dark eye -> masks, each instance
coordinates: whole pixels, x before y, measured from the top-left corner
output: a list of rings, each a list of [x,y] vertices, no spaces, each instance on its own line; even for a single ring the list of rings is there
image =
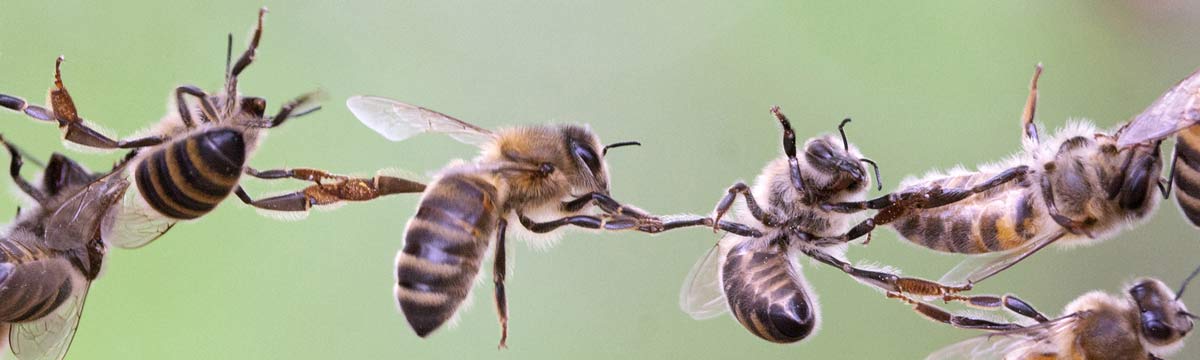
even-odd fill
[[[576,143],[572,142],[571,146],[574,154],[580,159],[581,159],[591,172],[593,174],[599,173],[600,165],[599,158],[593,150],[585,146],[582,146]]]
[[[1163,341],[1171,339],[1172,334],[1172,330],[1160,321],[1156,320],[1151,320],[1143,323],[1143,334],[1149,338],[1155,340]],[[1143,318],[1145,318],[1146,314],[1143,314]]]

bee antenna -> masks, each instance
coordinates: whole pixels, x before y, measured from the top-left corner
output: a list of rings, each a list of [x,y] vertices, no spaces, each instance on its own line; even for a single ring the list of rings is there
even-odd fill
[[[231,62],[232,44],[233,38],[232,33],[228,33],[227,44],[226,70],[225,76],[228,77],[230,73]]]
[[[882,190],[883,187],[877,163],[870,159],[866,158],[860,158],[859,161],[867,163],[872,165],[873,170],[877,184],[878,190]]]
[[[602,152],[602,156],[606,155],[608,150],[611,148],[615,148],[619,147],[635,145],[637,146],[641,146],[641,143],[636,141],[626,141],[622,142],[619,142],[607,145],[603,148]]]
[[[1184,281],[1181,285],[1179,289],[1176,294],[1175,300],[1178,301],[1181,297],[1186,289],[1187,285],[1200,273],[1200,267],[1197,267]]]
[[[848,151],[848,141],[844,131],[844,127],[847,123],[851,122],[851,118],[846,118],[839,124],[838,129],[840,134],[843,142],[845,152],[846,151]]]

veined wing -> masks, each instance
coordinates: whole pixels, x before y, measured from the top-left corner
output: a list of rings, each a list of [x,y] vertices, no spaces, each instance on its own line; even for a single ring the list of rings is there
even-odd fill
[[[109,211],[102,225],[102,238],[106,243],[123,248],[138,248],[146,245],[163,235],[176,224],[177,220],[164,216],[152,208],[136,190],[127,192],[120,202]]]
[[[1017,330],[986,334],[968,339],[941,349],[927,356],[925,360],[943,360],[962,359],[966,360],[987,359],[1025,359],[1024,355],[1035,353],[1053,353],[1057,350],[1053,341],[1058,334],[1070,331],[1079,317],[1073,316],[1067,316],[1044,323]]]
[[[1159,98],[1121,130],[1118,134],[1118,148],[1124,148],[1141,143],[1163,139],[1183,129],[1200,123],[1200,71],[1196,71],[1182,80]]]
[[[694,319],[701,320],[716,317],[728,310],[728,304],[720,284],[721,246],[715,245],[695,264],[686,278],[680,293],[680,308]]]
[[[346,101],[349,109],[362,123],[391,141],[401,141],[422,132],[435,132],[444,133],[461,142],[474,145],[479,145],[492,141],[496,135],[490,131],[436,111],[386,98],[370,96],[353,96]]]
[[[1029,241],[1016,248],[1004,252],[979,255],[973,255],[958,264],[941,278],[939,282],[946,284],[962,284],[969,283],[974,284],[982,281],[1014,265],[1056,241],[1066,235],[1065,230],[1058,233],[1050,235],[1034,241]]]
[[[33,321],[13,324],[9,338],[13,353],[20,360],[59,360],[63,359],[72,341],[77,328],[90,283],[85,280],[72,282],[75,289],[68,300],[62,304],[53,312],[39,319]]]
[[[123,167],[94,181],[81,189],[58,207],[51,215],[47,222],[45,242],[50,248],[64,250],[82,248],[97,235],[99,235],[103,220],[107,214],[126,192],[130,184],[124,177]]]

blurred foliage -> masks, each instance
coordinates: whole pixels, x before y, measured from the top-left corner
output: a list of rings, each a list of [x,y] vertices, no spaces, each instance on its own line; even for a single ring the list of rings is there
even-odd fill
[[[434,135],[392,144],[359,124],[342,104],[347,96],[366,93],[388,96],[440,110],[486,127],[559,121],[589,123],[606,141],[641,140],[645,146],[610,155],[616,197],[660,213],[707,212],[732,181],[752,178],[779,150],[779,129],[766,110],[780,104],[803,136],[834,130],[838,120],[850,115],[849,138],[882,166],[886,190],[903,178],[933,169],[999,160],[1018,148],[1019,117],[1034,63],[1045,63],[1038,117],[1050,130],[1073,118],[1089,118],[1108,128],[1131,117],[1200,64],[1200,4],[1186,1],[1039,1],[922,3],[870,1],[848,5],[837,2],[421,2],[272,1],[258,58],[241,79],[242,91],[279,103],[317,87],[327,94],[324,111],[277,128],[250,163],[257,168],[310,166],[363,174],[393,166],[424,174],[455,158],[473,157],[471,148]],[[113,250],[104,275],[93,287],[72,352],[73,358],[340,358],[363,359],[432,358],[718,358],[916,358],[974,334],[933,323],[828,267],[806,266],[806,275],[822,299],[822,331],[800,345],[782,346],[760,342],[728,317],[695,322],[677,309],[676,298],[683,276],[718,237],[703,228],[660,235],[570,233],[550,252],[514,245],[515,267],[509,282],[511,321],[510,350],[496,352],[498,333],[488,285],[482,285],[458,326],[419,340],[396,311],[391,294],[393,257],[416,198],[396,197],[314,214],[301,223],[269,220],[232,200],[201,221],[179,225],[156,244],[135,251]],[[238,1],[153,2],[4,1],[0,17],[0,91],[40,101],[49,85],[54,57],[65,54],[64,75],[83,115],[123,136],[147,127],[163,114],[170,89],[185,82],[214,90],[222,81],[226,32],[235,34],[235,51],[244,45],[258,5]],[[1197,233],[1169,203],[1148,223],[1097,246],[1042,253],[979,287],[981,293],[1017,293],[1050,314],[1089,289],[1116,292],[1134,276],[1157,276],[1174,285],[1198,263]],[[906,245],[889,230],[881,230],[868,248],[853,247],[851,258],[898,266],[910,274],[935,278],[961,259]],[[4,136],[38,155],[62,150],[54,127],[5,112],[0,120]],[[104,168],[120,155],[67,152],[95,168]],[[302,183],[267,184],[250,180],[246,186],[253,195],[279,191]],[[1200,359],[1195,343],[1176,358]],[[6,196],[0,205],[10,216],[18,202]],[[1200,294],[1191,293],[1185,301],[1200,307]]]

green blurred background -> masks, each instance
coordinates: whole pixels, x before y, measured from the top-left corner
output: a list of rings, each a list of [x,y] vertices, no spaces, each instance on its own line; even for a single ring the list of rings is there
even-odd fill
[[[615,2],[596,4],[545,2],[271,2],[259,58],[240,81],[243,92],[268,98],[273,106],[316,87],[327,92],[324,110],[275,130],[250,164],[258,168],[309,166],[365,174],[386,166],[425,174],[456,158],[473,157],[473,149],[435,135],[392,144],[360,124],[341,104],[351,94],[380,94],[443,111],[486,127],[558,121],[590,123],[606,141],[639,140],[646,145],[610,155],[615,196],[658,213],[708,212],[729,183],[753,177],[779,151],[779,128],[766,109],[781,104],[803,137],[832,130],[842,117],[853,116],[849,138],[882,166],[886,190],[910,173],[1001,159],[1018,149],[1020,115],[1034,63],[1045,62],[1038,118],[1053,130],[1070,118],[1091,118],[1107,128],[1131,117],[1200,64],[1200,4],[1188,1],[939,3],[935,6],[871,0],[851,7],[821,3]],[[405,221],[413,214],[416,196],[401,196],[314,214],[300,223],[266,219],[234,200],[200,221],[179,225],[160,241],[140,250],[113,250],[103,277],[94,284],[70,357],[86,359],[169,358],[407,359],[510,358],[917,358],[973,334],[930,322],[830,268],[806,266],[806,275],[820,295],[824,322],[819,334],[798,345],[782,346],[761,342],[728,317],[695,322],[676,307],[682,277],[718,237],[700,228],[661,235],[571,233],[549,252],[510,244],[515,268],[509,282],[511,321],[510,350],[495,351],[498,332],[488,285],[481,285],[458,326],[418,339],[392,305],[392,266]],[[0,0],[0,91],[39,101],[45,97],[55,56],[65,54],[64,75],[83,115],[123,136],[154,123],[164,113],[170,89],[185,82],[213,90],[221,85],[226,33],[235,33],[235,52],[243,48],[258,5],[242,1],[164,2],[26,1]],[[1091,288],[1115,292],[1135,276],[1157,276],[1175,286],[1200,260],[1200,235],[1166,204],[1148,223],[1097,246],[1042,253],[980,286],[983,293],[1015,292],[1050,314]],[[910,274],[936,278],[960,259],[906,245],[890,230],[881,230],[868,248],[855,247],[850,256],[898,266]],[[4,135],[37,155],[63,150],[55,128],[5,111],[0,117]],[[67,152],[98,170],[119,156]],[[306,184],[248,182],[248,191],[259,194]],[[11,216],[17,202],[4,196],[1,216]],[[1198,344],[1175,358],[1200,359]],[[1200,293],[1190,293],[1186,301],[1200,308]]]

